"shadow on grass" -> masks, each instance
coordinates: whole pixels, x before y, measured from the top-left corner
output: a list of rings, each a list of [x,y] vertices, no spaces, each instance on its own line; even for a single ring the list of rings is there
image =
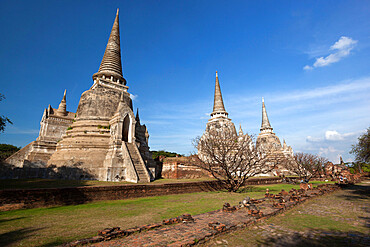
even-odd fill
[[[83,163],[81,162],[73,163],[59,167],[53,165],[47,166],[44,164],[35,164],[26,160],[22,167],[17,167],[11,164],[0,162],[0,190],[9,189],[23,189],[42,188],[69,187],[86,186],[86,180],[96,180],[96,176],[88,169],[83,167]]]
[[[343,190],[347,190],[351,193],[347,195],[340,195],[339,197],[343,198],[347,200],[354,200],[369,199],[370,197],[370,186],[360,185],[345,185],[341,186]]]
[[[357,217],[365,221],[365,226],[368,228],[370,228],[370,217],[364,217],[361,216]]]
[[[22,240],[29,237],[31,234],[35,234],[35,232],[36,232],[43,229],[44,228],[22,228],[24,229],[20,229],[12,231],[11,231],[1,234],[0,235],[0,246],[16,246],[18,241]]]
[[[59,240],[43,244],[41,245],[37,245],[40,247],[49,247],[60,246],[64,244],[66,242],[61,240],[58,241]]]
[[[4,219],[0,219],[0,224],[2,224],[2,223],[11,221],[23,219],[28,217],[16,217],[18,218]]]
[[[259,245],[266,246],[282,246],[286,247],[295,246],[312,246],[316,247],[331,246],[350,246],[357,247],[370,246],[370,237],[367,235],[360,232],[355,232],[351,231],[347,232],[336,231],[314,230],[310,230],[304,233],[297,233],[289,234],[278,237],[269,237],[266,239],[258,241]]]

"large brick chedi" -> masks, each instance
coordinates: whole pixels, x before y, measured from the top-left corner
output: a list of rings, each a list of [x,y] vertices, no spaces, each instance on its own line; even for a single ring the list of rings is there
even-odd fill
[[[50,167],[71,167],[78,168],[89,174],[89,178],[107,181],[115,181],[148,182],[155,177],[156,165],[149,152],[148,141],[149,135],[145,125],[141,125],[138,113],[134,115],[132,102],[126,80],[123,76],[122,70],[121,57],[118,9],[105,52],[98,72],[93,75],[93,84],[90,89],[82,93],[74,119],[69,119],[71,113],[63,117],[70,121],[59,138],[55,143],[54,149],[50,158],[44,161]],[[30,162],[37,162],[31,158]],[[59,110],[56,110],[57,115]]]
[[[294,162],[294,156],[292,148],[286,144],[285,139],[282,147],[280,140],[277,135],[273,132],[273,128],[271,126],[267,113],[265,105],[264,98],[262,98],[262,122],[259,135],[258,135],[256,143],[257,147],[263,152],[267,153],[269,161],[270,162],[266,163],[274,168],[271,173],[263,174],[267,176],[286,175],[295,175],[290,171],[288,170],[284,164],[287,162]]]

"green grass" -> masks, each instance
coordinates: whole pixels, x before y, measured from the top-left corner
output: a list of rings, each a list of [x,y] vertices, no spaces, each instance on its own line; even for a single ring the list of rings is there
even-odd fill
[[[56,188],[75,187],[98,186],[108,186],[131,185],[136,183],[124,182],[113,182],[90,180],[68,180],[46,179],[0,179],[0,190],[7,189],[24,189],[47,188]],[[146,184],[152,185],[155,184],[178,183],[194,182],[205,181],[210,181],[215,179],[205,177],[204,178],[190,179],[159,179],[154,181],[150,183],[143,183]],[[313,184],[328,183],[333,183],[335,182],[312,181]]]
[[[269,189],[269,193],[273,193],[274,194],[279,192],[283,189],[286,191],[288,191],[292,189],[292,188],[299,189],[299,185],[283,184],[272,184],[268,185],[252,186],[247,186],[243,188],[242,188],[238,191],[245,192],[259,192],[264,194],[265,193],[267,188]]]
[[[293,230],[302,231],[308,228],[328,230],[335,231],[348,231],[353,230],[351,231],[357,230],[357,227],[353,226],[349,224],[338,224],[338,221],[334,220],[332,216],[320,216],[309,214],[294,214],[290,213],[286,215],[288,217],[281,218],[280,223]]]
[[[279,215],[270,218],[254,226],[233,232],[218,237],[200,246],[216,246],[221,242],[227,242],[229,246],[276,246],[293,246],[368,246],[359,241],[360,238],[362,242],[368,236],[369,230],[367,226],[368,214],[367,210],[369,203],[368,189],[365,189],[367,184],[361,184],[350,187],[346,189],[337,191],[331,194],[315,198],[297,206]],[[316,234],[315,237],[304,235],[309,232]],[[319,184],[324,182],[316,182],[313,184]]]
[[[123,229],[151,223],[159,222],[164,219],[178,216],[185,213],[189,213],[193,215],[204,213],[222,208],[223,203],[228,202],[234,206],[245,197],[259,198],[263,196],[267,187],[271,191],[278,192],[283,188],[287,190],[300,187],[297,185],[277,184],[279,185],[249,186],[248,188],[249,192],[232,193],[223,191],[161,196],[111,201],[103,201],[79,205],[19,210],[0,212],[0,246],[8,245],[12,243],[16,245],[29,246],[52,246],[79,239],[93,236],[97,234],[97,231],[109,227],[119,226]]]
[[[327,181],[329,182],[322,181],[317,181],[311,180],[310,183],[314,184],[312,185],[326,184],[335,184],[335,181]]]

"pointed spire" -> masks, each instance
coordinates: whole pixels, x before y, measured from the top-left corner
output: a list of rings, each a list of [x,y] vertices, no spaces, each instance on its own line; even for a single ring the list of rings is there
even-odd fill
[[[262,120],[261,129],[260,129],[261,131],[265,130],[269,130],[271,133],[273,129],[270,124],[267,113],[265,106],[264,99],[262,96]]]
[[[54,113],[53,109],[49,103],[47,110],[48,115],[49,115]]]
[[[46,119],[48,116],[47,108],[45,108],[43,113],[42,120]]]
[[[93,75],[93,79],[100,78],[104,78],[111,81],[118,82],[125,85],[127,81],[123,77],[122,71],[121,56],[120,42],[119,23],[119,8],[117,11],[113,26],[111,32],[105,52],[98,72]]]
[[[283,140],[283,148],[284,150],[288,148],[286,142],[284,138]]]
[[[217,71],[216,71],[215,90],[214,97],[214,101],[213,112],[211,113],[211,117],[215,116],[216,114],[220,114],[228,116],[228,114],[225,109],[221,92],[218,75]]]
[[[56,112],[57,115],[61,116],[65,116],[67,115],[66,106],[66,89],[65,89],[63,97],[61,103],[60,103],[58,108]]]
[[[239,136],[243,136],[244,134],[240,123],[239,132]]]
[[[343,165],[344,163],[343,158],[342,160],[342,156],[340,156],[340,164]]]
[[[137,107],[137,111],[136,116],[135,118],[136,122],[140,124],[139,110]]]

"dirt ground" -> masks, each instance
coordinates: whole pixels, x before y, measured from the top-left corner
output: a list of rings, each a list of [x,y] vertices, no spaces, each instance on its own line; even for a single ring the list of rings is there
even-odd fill
[[[236,231],[219,236],[199,246],[370,246],[370,239],[369,235],[370,223],[370,179],[360,184],[354,185],[329,195],[318,197],[294,208],[280,215],[276,216],[249,228]]]

